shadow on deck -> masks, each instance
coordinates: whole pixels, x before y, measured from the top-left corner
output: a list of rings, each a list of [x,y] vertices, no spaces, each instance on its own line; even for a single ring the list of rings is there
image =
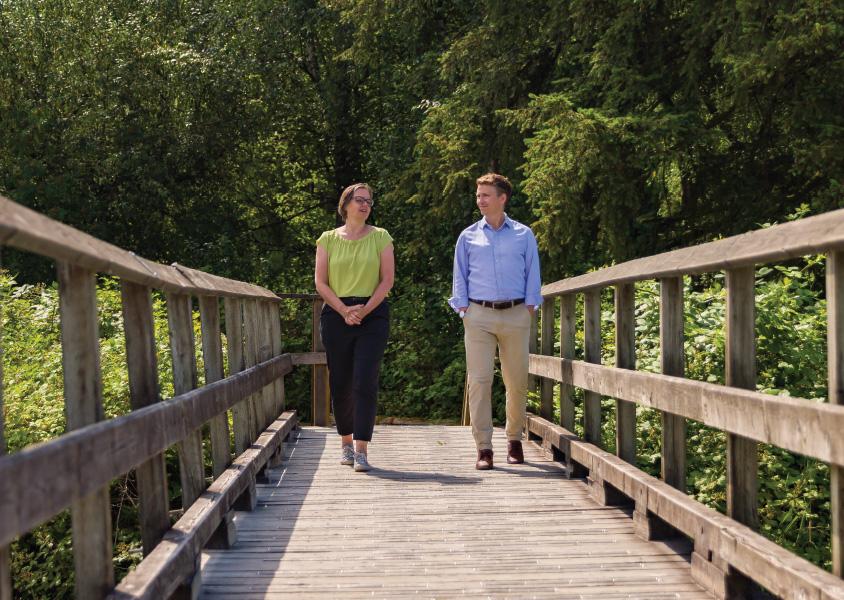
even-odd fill
[[[204,552],[202,564],[202,598],[464,597],[647,599],[699,599],[712,597],[692,581],[688,542],[646,542],[635,535],[629,509],[599,506],[591,497],[583,480],[565,478],[563,469],[533,443],[526,443],[526,464],[514,466],[504,464],[507,446],[501,430],[495,433],[496,458],[501,465],[486,473],[474,470],[475,448],[469,428],[431,426],[378,426],[369,455],[375,470],[362,474],[339,464],[339,446],[333,429],[305,428],[295,431],[294,442],[287,446],[283,465],[269,472],[269,482],[258,486],[258,506],[252,513],[237,513],[238,542],[229,550]]]

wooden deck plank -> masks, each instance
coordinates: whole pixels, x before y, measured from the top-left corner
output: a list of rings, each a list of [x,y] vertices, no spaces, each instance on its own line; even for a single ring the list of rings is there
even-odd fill
[[[258,485],[258,506],[254,511],[235,515],[239,541],[226,551],[205,551],[202,562],[202,598],[267,598],[450,597],[454,596],[629,599],[702,599],[711,597],[692,581],[688,560],[690,547],[644,541],[634,534],[630,508],[601,507],[593,501],[583,480],[566,480],[561,467],[548,459],[536,444],[525,443],[526,465],[506,465],[504,433],[497,429],[494,440],[498,465],[490,472],[474,470],[475,449],[468,427],[378,426],[369,452],[374,471],[362,474],[339,464],[339,441],[330,428],[303,428],[286,450],[284,464],[269,472],[269,484]]]

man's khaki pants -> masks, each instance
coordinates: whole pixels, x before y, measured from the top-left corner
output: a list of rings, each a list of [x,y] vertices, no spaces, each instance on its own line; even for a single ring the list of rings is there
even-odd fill
[[[478,450],[492,449],[493,424],[492,419],[491,392],[494,373],[494,362],[496,346],[499,350],[499,355],[506,392],[506,423],[505,432],[508,440],[521,440],[526,417],[526,396],[528,375],[529,341],[532,315],[524,304],[501,310],[485,307],[471,302],[464,318],[468,389],[468,403],[473,434]]]

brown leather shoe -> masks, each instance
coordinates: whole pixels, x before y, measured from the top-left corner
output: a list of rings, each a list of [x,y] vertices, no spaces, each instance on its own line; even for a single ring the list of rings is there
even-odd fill
[[[524,456],[521,441],[514,440],[512,441],[508,441],[508,449],[507,464],[520,464],[524,463]]]
[[[493,451],[490,449],[478,450],[478,459],[476,463],[476,470],[489,470],[493,468]]]

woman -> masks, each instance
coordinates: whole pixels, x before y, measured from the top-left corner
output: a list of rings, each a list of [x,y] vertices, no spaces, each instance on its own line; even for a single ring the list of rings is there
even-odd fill
[[[320,333],[326,352],[329,371],[329,383],[337,430],[341,438],[341,464],[354,466],[354,471],[368,471],[367,445],[371,440],[375,421],[379,371],[389,332],[389,306],[385,299],[394,282],[394,257],[391,237],[386,230],[366,224],[373,205],[372,190],[368,184],[360,183],[347,187],[340,196],[338,211],[345,225],[323,233],[317,241],[315,277],[316,290],[325,302],[320,319]]]

